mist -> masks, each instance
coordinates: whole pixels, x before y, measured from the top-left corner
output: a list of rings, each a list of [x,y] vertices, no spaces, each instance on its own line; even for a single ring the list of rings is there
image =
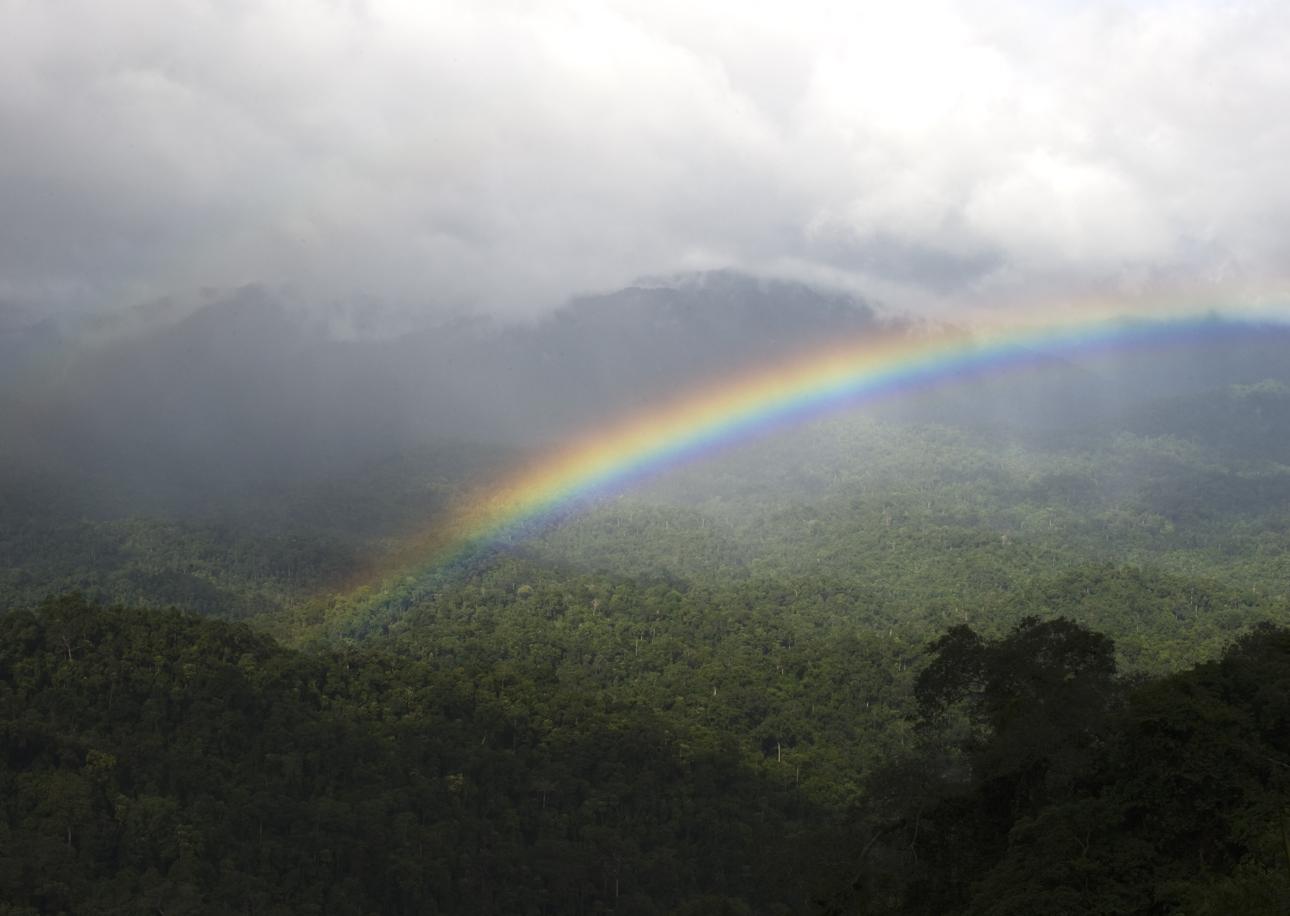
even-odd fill
[[[921,318],[883,308],[845,292],[725,270],[653,279],[606,295],[578,297],[538,320],[519,324],[460,318],[377,334],[280,292],[257,286],[206,295],[206,301],[161,303],[108,318],[44,322],[0,336],[7,357],[0,385],[5,462],[12,490],[35,476],[75,482],[83,498],[79,512],[124,516],[140,511],[209,515],[244,505],[253,515],[303,489],[337,484],[415,455],[405,477],[480,482],[604,426],[709,386],[841,341],[928,333]],[[1222,436],[1224,424],[1185,422],[1197,396],[1219,397],[1230,387],[1290,381],[1284,329],[1255,327],[1223,343],[1067,357],[1044,355],[1026,370],[947,381],[921,393],[905,393],[854,409],[891,423],[949,426],[991,435],[1003,449],[1011,441],[1072,443],[1117,429]],[[775,433],[791,441],[798,433],[788,425]],[[789,466],[809,460],[809,449],[789,460]],[[1272,388],[1247,403],[1279,397]]]

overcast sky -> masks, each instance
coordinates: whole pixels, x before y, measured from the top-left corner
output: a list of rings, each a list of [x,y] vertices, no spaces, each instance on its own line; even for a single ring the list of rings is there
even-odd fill
[[[427,2],[423,0],[0,0],[0,302],[44,309],[124,305],[208,285],[285,284],[320,300],[372,296],[394,303],[519,315],[546,308],[577,292],[616,288],[639,276],[724,265],[823,280],[865,291],[897,307],[950,309],[997,302],[1020,307],[1069,295],[1166,285],[1272,290],[1290,254],[1290,4],[1129,2],[725,3],[671,2]]]

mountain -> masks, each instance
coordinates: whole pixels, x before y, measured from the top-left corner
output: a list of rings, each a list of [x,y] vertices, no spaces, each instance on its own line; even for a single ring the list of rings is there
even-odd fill
[[[1283,331],[1216,325],[1216,336],[1147,351],[1045,356],[747,439],[447,558],[436,550],[450,509],[557,438],[821,343],[911,326],[859,300],[791,283],[714,272],[649,282],[581,300],[530,324],[357,322],[256,287],[123,315],[28,324],[9,338],[27,360],[0,387],[0,912],[353,913],[848,913],[1285,912],[1284,815],[1288,668],[1290,485]]]
[[[829,339],[867,332],[879,323],[865,303],[793,284],[718,273],[684,279],[673,286],[636,287],[605,296],[583,298],[533,324],[507,327],[462,320],[392,337],[336,337],[323,320],[261,288],[243,289],[180,315],[131,316],[134,333],[105,333],[106,319],[92,327],[31,329],[14,346],[25,346],[58,371],[30,374],[8,385],[11,444],[24,440],[40,461],[160,493],[182,505],[201,501],[202,496],[334,476],[417,445],[467,439],[513,446],[543,442],[730,372]]]

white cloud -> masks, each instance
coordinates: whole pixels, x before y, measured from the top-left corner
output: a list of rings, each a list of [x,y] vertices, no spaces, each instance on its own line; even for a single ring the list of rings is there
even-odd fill
[[[511,313],[546,307],[572,293],[680,268],[727,265],[802,273],[877,291],[899,304],[938,308],[1142,281],[1258,283],[1275,278],[1290,245],[1290,129],[1281,111],[1290,92],[1290,13],[1279,3],[925,3],[461,2],[278,0],[258,4],[193,0],[0,0],[0,297],[43,307],[123,303],[197,286],[279,281],[328,299],[366,293],[432,307],[477,306]]]

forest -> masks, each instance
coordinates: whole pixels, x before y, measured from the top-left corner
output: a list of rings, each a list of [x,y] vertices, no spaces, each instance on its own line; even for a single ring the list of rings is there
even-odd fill
[[[245,627],[168,612],[95,607],[74,595],[3,617],[0,656],[4,808],[0,871],[3,913],[229,913],[1082,913],[1111,912],[1276,913],[1290,901],[1285,795],[1290,769],[1290,630],[1266,626],[1239,639],[1218,659],[1158,678],[1118,675],[1114,641],[1063,617],[1023,619],[995,640],[959,624],[925,648],[912,684],[873,675],[874,647],[844,641],[823,657],[783,649],[783,635],[731,622],[758,655],[779,654],[772,678],[754,674],[748,656],[728,659],[708,710],[675,711],[704,695],[641,702],[660,691],[648,678],[625,695],[604,689],[623,679],[590,657],[552,665],[555,647],[501,660],[465,648],[448,658],[413,646],[308,654],[286,649]],[[851,754],[858,733],[889,735],[887,753]],[[753,725],[763,684],[781,713]],[[889,702],[886,724],[857,711]]]
[[[1277,339],[1213,353],[1198,375],[1191,352],[1128,365],[1047,365],[1020,381],[986,379],[826,416],[750,439],[615,492],[575,500],[561,512],[438,564],[408,563],[405,549],[477,485],[541,452],[540,443],[456,436],[370,442],[335,467],[271,466],[229,452],[207,468],[171,453],[165,432],[123,422],[100,428],[89,442],[65,438],[79,388],[5,443],[0,505],[0,915],[93,913],[873,914],[1280,913],[1290,908],[1290,598],[1285,538],[1290,526],[1290,393]],[[151,390],[138,386],[110,401],[124,419]],[[576,314],[543,333],[581,335]],[[150,478],[135,463],[146,443],[157,463]],[[260,428],[235,412],[224,416],[232,431]]]

